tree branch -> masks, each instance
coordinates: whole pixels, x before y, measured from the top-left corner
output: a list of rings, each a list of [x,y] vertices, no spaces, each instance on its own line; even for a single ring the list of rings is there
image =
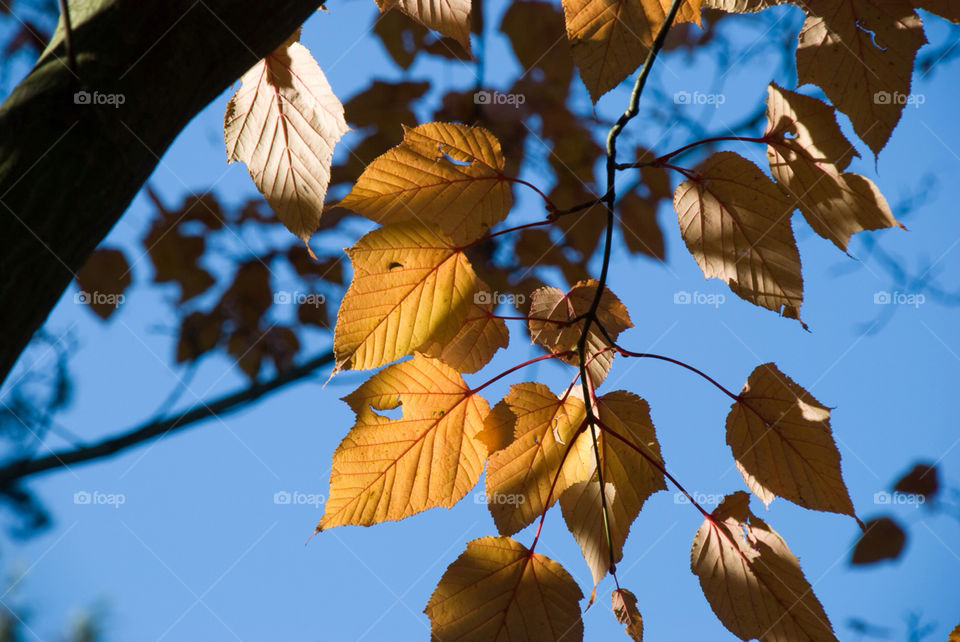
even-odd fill
[[[5,379],[16,360],[88,256],[118,220],[176,136],[194,116],[256,62],[280,45],[317,8],[318,0],[277,0],[270,2],[223,0],[172,0],[146,5],[139,0],[70,0],[71,24],[69,50],[63,23],[30,73],[0,107],[0,282],[0,336],[0,382]],[[76,76],[66,61],[75,58]]]
[[[236,411],[274,391],[309,376],[322,367],[334,363],[333,352],[326,352],[282,372],[272,379],[262,382],[256,382],[246,388],[193,407],[181,413],[146,423],[128,431],[87,446],[57,452],[41,457],[15,460],[0,468],[0,489],[9,487],[24,478],[45,472],[103,458],[136,446],[153,439],[161,438],[207,419]]]

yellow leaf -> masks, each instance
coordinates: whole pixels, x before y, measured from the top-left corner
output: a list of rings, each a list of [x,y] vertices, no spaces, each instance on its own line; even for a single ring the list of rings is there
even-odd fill
[[[616,617],[618,622],[626,626],[625,632],[635,642],[642,642],[643,636],[643,627],[642,618],[637,608],[637,600],[634,594],[630,591],[626,589],[615,589],[612,593],[611,597],[612,601],[612,609]]]
[[[806,220],[819,235],[832,241],[844,252],[851,236],[857,232],[899,226],[882,194],[873,182],[860,175],[844,171],[856,152],[838,126],[833,108],[817,99],[779,88],[773,83],[768,88],[768,127],[765,135],[770,142],[767,152],[772,174],[779,184],[797,203]]]
[[[913,10],[908,0],[888,0],[882,3],[871,0],[809,0],[803,4],[808,16],[800,33],[797,54],[797,71],[800,84],[813,83],[821,87],[834,106],[849,117],[856,133],[877,154],[885,145],[899,120],[911,90],[911,79],[917,50],[926,43],[920,19]]]
[[[585,409],[581,400],[571,396],[562,401],[545,386],[537,383],[514,384],[504,399],[516,417],[513,441],[505,448],[490,455],[486,475],[486,493],[489,509],[501,535],[511,535],[531,523],[571,485],[589,479],[595,467],[590,437],[585,433],[577,433],[585,417]],[[569,445],[570,451],[561,468],[561,461]],[[556,486],[550,491],[556,477]]]
[[[443,234],[419,223],[401,223],[377,229],[362,237],[347,253],[353,263],[354,276],[339,309],[334,338],[334,350],[339,368],[365,369],[377,367],[400,358],[430,341],[446,342],[460,331],[464,320],[472,308],[480,283],[465,255]]]
[[[741,491],[728,496],[701,525],[694,539],[691,554],[691,570],[698,576],[702,589],[714,612],[728,630],[744,640],[757,638],[762,642],[837,642],[832,627],[820,603],[802,572],[798,561],[779,534],[749,511],[749,495]]]
[[[505,537],[485,537],[468,542],[466,550],[447,569],[424,610],[432,624],[431,639],[447,641],[534,642],[575,641],[583,639],[583,629],[578,602],[583,595],[573,579],[560,564],[538,553],[533,553],[515,540]]]
[[[228,162],[240,161],[246,164],[253,180],[279,218],[296,235],[306,242],[318,226],[330,177],[330,167],[334,145],[348,129],[342,107],[322,71],[307,49],[298,43],[289,41],[241,76],[241,86],[228,103],[224,123],[224,132]]]
[[[615,87],[643,63],[650,47],[663,24],[671,3],[671,0],[563,0],[567,34],[574,59],[594,103],[604,94]],[[700,23],[700,0],[684,0],[673,23],[688,22]]]
[[[433,340],[421,347],[420,351],[429,356],[438,358],[462,373],[473,373],[485,366],[497,351],[508,346],[509,334],[503,319],[492,317],[494,306],[483,294],[489,292],[489,287],[481,283],[477,300],[487,300],[487,303],[475,303],[468,311],[460,329],[452,338],[445,342]]]
[[[499,142],[488,130],[454,123],[428,123],[412,129],[406,129],[403,141],[374,160],[364,171],[351,191],[338,205],[383,224],[414,221],[438,225],[457,245],[464,245],[486,234],[491,227],[505,218],[512,204],[511,186],[503,175],[504,161]]]
[[[456,371],[436,360],[416,354],[413,359],[390,366],[377,373],[344,399],[357,414],[357,422],[334,452],[329,495],[318,530],[340,525],[369,525],[384,521],[401,519],[435,506],[450,507],[462,498],[478,481],[486,454],[485,448],[475,437],[481,428],[488,409],[487,402],[468,387]],[[390,419],[376,411],[402,407],[401,419]]]
[[[581,335],[585,321],[565,325],[561,322],[570,321],[589,311],[596,294],[598,281],[592,279],[578,283],[567,293],[552,287],[543,287],[533,292],[531,297],[529,329],[533,341],[556,353],[575,350]],[[594,386],[598,386],[606,376],[611,366],[614,355],[609,343],[597,326],[598,321],[615,341],[621,332],[633,326],[626,308],[609,289],[604,289],[597,310],[597,321],[591,324],[585,347],[588,374]],[[578,366],[579,360],[575,354],[562,358],[568,363]]]
[[[676,188],[674,200],[683,239],[705,276],[723,279],[738,296],[757,305],[779,312],[786,317],[798,319],[803,294],[800,259],[790,223],[790,215],[794,207],[776,185],[751,162],[732,152],[720,152],[709,157],[696,171],[697,180],[687,180]]]
[[[470,52],[471,6],[471,0],[429,0],[425,1],[415,0],[377,0],[378,7],[383,12],[396,8],[427,27],[454,39],[462,45],[468,54]]]
[[[840,454],[834,442],[829,422],[830,410],[785,375],[772,362],[759,366],[751,373],[736,402],[732,405],[726,422],[727,442],[749,488],[768,506],[776,495],[807,508],[855,516],[854,509],[841,475]]]
[[[655,492],[666,488],[663,474],[641,455],[618,439],[600,431],[599,441],[608,509],[608,517],[615,563],[622,559],[622,548],[632,524],[640,512],[647,498]],[[566,524],[578,543],[591,571],[595,586],[609,570],[610,558],[603,521],[599,482],[595,475],[593,480],[579,483],[564,491],[560,498],[561,508]],[[597,399],[597,411],[601,424],[645,450],[656,460],[663,462],[646,401],[631,392],[615,391]],[[593,446],[587,432],[582,438]]]

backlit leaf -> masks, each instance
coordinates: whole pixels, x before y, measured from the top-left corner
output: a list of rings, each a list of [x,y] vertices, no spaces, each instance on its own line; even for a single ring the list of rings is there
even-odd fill
[[[917,51],[926,43],[920,19],[913,10],[909,0],[809,0],[802,5],[809,14],[799,35],[797,54],[797,70],[800,84],[812,83],[821,87],[834,106],[849,117],[856,132],[876,154],[884,147],[899,120],[911,90],[911,78]]]
[[[430,341],[446,342],[462,329],[463,321],[472,309],[480,284],[467,258],[441,233],[419,223],[399,223],[374,230],[360,239],[347,253],[352,261],[354,276],[340,307],[335,328],[334,347],[338,368],[369,369],[394,361]]]
[[[612,601],[612,608],[618,622],[625,625],[625,633],[635,642],[642,642],[643,636],[643,627],[642,618],[637,608],[637,599],[631,591],[622,588],[613,590],[611,597]]]
[[[512,386],[504,400],[515,415],[514,440],[505,448],[490,455],[486,475],[486,493],[489,509],[501,535],[511,535],[531,523],[571,485],[589,479],[595,467],[590,438],[586,433],[577,433],[585,417],[584,402],[570,394],[562,401],[541,383],[520,383]],[[571,449],[561,467],[561,461],[569,445]],[[556,486],[550,489],[556,477]]]
[[[725,281],[738,296],[757,305],[779,312],[786,317],[798,319],[803,293],[800,259],[790,222],[790,216],[794,207],[775,184],[750,161],[732,152],[719,152],[709,157],[696,171],[696,179],[687,180],[676,188],[674,200],[683,239],[706,277],[716,277]]]
[[[534,642],[577,641],[584,637],[578,602],[583,596],[575,581],[557,562],[537,553],[533,553],[515,540],[505,537],[485,537],[468,542],[466,550],[446,570],[424,611],[430,617],[432,639],[448,641]]]
[[[481,429],[488,410],[487,402],[468,387],[457,372],[436,360],[416,354],[412,359],[388,367],[377,373],[344,399],[356,413],[357,422],[334,452],[329,494],[318,530],[345,524],[365,525],[400,519],[435,506],[450,507],[462,498],[478,481],[486,454],[483,444],[474,438]],[[402,418],[391,419],[377,412],[402,407]]]
[[[466,51],[470,52],[470,32],[471,0],[377,0],[378,5],[383,13],[395,7],[429,28],[439,32],[454,39],[462,45]]]
[[[494,305],[483,293],[489,294],[489,287],[481,285],[478,300],[485,300],[487,303],[475,303],[467,313],[460,330],[452,338],[445,342],[432,340],[419,349],[424,354],[438,358],[462,373],[473,373],[486,365],[497,351],[508,346],[509,338],[508,330],[503,319],[492,317]]]
[[[551,286],[537,289],[531,296],[529,329],[533,341],[556,353],[575,350],[585,324],[584,320],[573,323],[565,324],[589,311],[596,295],[598,282],[594,280],[579,282],[567,293]],[[595,387],[602,382],[610,368],[614,355],[607,340],[597,326],[598,322],[615,341],[621,332],[633,326],[625,307],[609,289],[604,290],[597,309],[597,321],[591,324],[585,348],[587,371]],[[575,365],[580,364],[577,355],[570,355],[562,358],[568,363]]]
[[[728,495],[701,526],[694,539],[691,554],[691,570],[698,576],[702,589],[714,612],[728,630],[743,640],[758,639],[762,642],[837,642],[832,627],[820,603],[802,572],[798,561],[779,534],[749,511],[749,496],[742,491]]]
[[[768,506],[777,495],[807,508],[856,516],[841,473],[840,454],[834,442],[829,422],[831,411],[779,370],[772,362],[755,367],[732,407],[726,421],[727,442],[749,488]]]
[[[245,73],[241,79],[241,86],[228,103],[224,123],[224,132],[228,162],[243,161],[255,183],[282,222],[296,235],[306,241],[318,227],[330,175],[330,166],[334,146],[347,129],[342,107],[322,71],[307,49],[293,41],[280,47]]]
[[[953,0],[913,0],[913,4],[917,8],[925,10],[947,19],[954,23],[960,23],[960,4]]]
[[[670,0],[563,0],[567,34],[575,61],[593,102],[615,87],[643,63],[649,49],[662,25],[671,4]],[[687,22],[700,23],[700,0],[683,0],[674,23]]]
[[[856,152],[839,128],[833,108],[817,99],[786,90],[771,84],[768,89],[768,127],[765,135],[770,141],[767,152],[772,174],[779,184],[794,199],[807,221],[818,234],[834,242],[840,249],[845,251],[850,237],[860,231],[899,226],[882,194],[873,182],[860,175],[844,171]]]
[[[506,217],[512,203],[510,185],[503,175],[504,161],[499,141],[485,129],[452,123],[428,123],[405,131],[404,139],[400,144],[377,158],[366,168],[354,187],[339,205],[382,224],[412,221],[438,225],[455,243],[463,245],[486,234],[492,226]]]

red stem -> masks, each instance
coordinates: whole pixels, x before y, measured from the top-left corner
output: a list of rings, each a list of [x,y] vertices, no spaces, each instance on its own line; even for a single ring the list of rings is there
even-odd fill
[[[559,353],[552,353],[535,357],[510,368],[492,378],[479,386],[468,391],[470,395],[477,393],[486,387],[522,368],[540,361],[566,356],[570,352],[563,352]]]
[[[531,556],[535,548],[541,533],[544,521],[560,474],[563,468],[564,463],[579,435],[585,428],[587,424],[586,417],[581,423],[574,435],[570,437],[566,448],[561,459],[547,496],[535,536],[529,548]]]
[[[546,204],[547,210],[552,213],[557,210],[557,208],[550,198],[537,187],[531,183],[522,179],[501,174],[501,178],[508,181],[524,185],[530,188],[542,197]]]
[[[634,352],[615,346],[618,353],[626,357],[647,358],[655,359],[669,362],[694,372],[708,381],[735,401],[740,402],[741,400],[739,396],[733,393],[711,377],[700,370],[682,361],[666,356],[650,353],[642,353]]]

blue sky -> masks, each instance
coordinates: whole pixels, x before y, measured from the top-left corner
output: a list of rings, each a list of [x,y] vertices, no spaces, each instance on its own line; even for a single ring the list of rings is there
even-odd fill
[[[434,509],[395,524],[330,529],[304,545],[321,513],[317,505],[275,505],[274,493],[326,494],[331,453],[353,422],[342,397],[366,377],[347,373],[323,388],[324,373],[251,407],[100,463],[48,474],[29,483],[56,520],[51,530],[24,542],[4,537],[0,552],[16,589],[2,599],[27,602],[36,616],[26,622],[39,639],[53,639],[76,609],[102,604],[107,640],[428,640],[429,621],[421,612],[442,573],[471,539],[496,533],[491,517],[475,499],[482,484],[451,510]],[[618,238],[608,286],[627,304],[636,327],[621,335],[624,347],[669,355],[697,366],[732,389],[739,389],[755,365],[771,361],[833,410],[832,423],[851,497],[862,519],[889,511],[909,526],[907,552],[899,561],[859,571],[846,566],[858,529],[849,517],[810,512],[778,499],[767,512],[755,498],[751,506],[790,543],[842,640],[857,639],[844,622],[859,617],[891,629],[890,640],[905,640],[904,621],[911,611],[938,625],[933,639],[943,639],[960,618],[953,589],[960,569],[960,522],[922,508],[877,506],[873,499],[918,459],[937,462],[948,486],[957,487],[959,460],[960,309],[928,300],[920,305],[876,305],[875,294],[893,291],[890,276],[856,239],[847,258],[794,216],[807,293],[802,313],[812,332],[735,297],[719,280],[706,281],[681,241],[672,209],[658,212],[667,237],[667,265],[629,256]],[[136,286],[117,315],[104,325],[74,301],[74,286],[63,295],[45,328],[57,337],[67,332],[77,339],[75,402],[58,421],[91,442],[144,421],[178,383],[182,372],[172,367],[170,290]],[[927,80],[915,74],[914,91],[926,100],[908,109],[876,167],[864,144],[853,169],[873,177],[892,204],[913,193],[931,173],[939,180],[923,188],[925,203],[904,220],[909,230],[875,233],[876,242],[914,272],[931,268],[946,287],[955,286],[960,260],[959,132],[955,124],[959,63],[953,60]],[[690,544],[702,517],[678,501],[673,488],[650,499],[631,531],[619,572],[621,585],[636,592],[649,640],[733,640],[712,613],[689,569]],[[668,469],[693,492],[717,496],[745,488],[723,439],[729,399],[693,375],[664,362],[619,360],[601,390],[629,389],[648,399]],[[150,181],[172,205],[188,191],[213,189],[227,203],[239,203],[256,192],[243,166],[225,166],[221,126],[228,91],[197,116],[164,157]],[[311,18],[302,36],[343,100],[365,87],[370,77],[399,78],[378,42],[366,34],[376,10],[373,2],[350,2]],[[702,110],[717,123],[733,123],[763,97],[774,70],[760,63],[732,72],[723,106]],[[556,509],[549,514],[538,550],[563,564],[589,594],[590,574]],[[245,380],[224,357],[206,361],[181,397],[183,408],[243,385]],[[688,67],[678,56],[665,58],[652,79],[668,93],[711,91],[711,66]],[[139,257],[139,239],[154,210],[141,194],[106,240]],[[473,86],[472,66],[420,61],[406,77],[433,81],[435,90]],[[587,640],[607,640],[623,634],[609,611],[609,577],[585,617]],[[557,388],[569,382],[569,370],[543,364],[488,389],[491,403],[502,396],[510,383],[535,379]],[[535,353],[514,324],[512,349],[469,382],[478,382]],[[485,84],[493,88],[513,64],[506,42],[493,37]],[[658,142],[658,131],[635,120],[629,138],[669,150],[687,141]],[[124,496],[122,506],[74,504],[74,494],[82,491]],[[529,194],[517,192],[516,221],[534,220],[543,210]],[[725,296],[719,306],[673,304],[680,291]],[[622,110],[627,92],[622,87],[601,100],[597,113],[608,117]],[[487,30],[495,29],[504,4],[488,2]],[[931,18],[927,38],[941,44],[949,32]],[[146,261],[135,265],[135,286],[148,284],[151,275]],[[764,164],[762,148],[727,147]],[[309,348],[319,352],[326,342],[312,336]],[[583,105],[587,96],[578,79],[575,86]],[[532,528],[516,537],[529,545]],[[763,37],[745,26],[742,37]]]

